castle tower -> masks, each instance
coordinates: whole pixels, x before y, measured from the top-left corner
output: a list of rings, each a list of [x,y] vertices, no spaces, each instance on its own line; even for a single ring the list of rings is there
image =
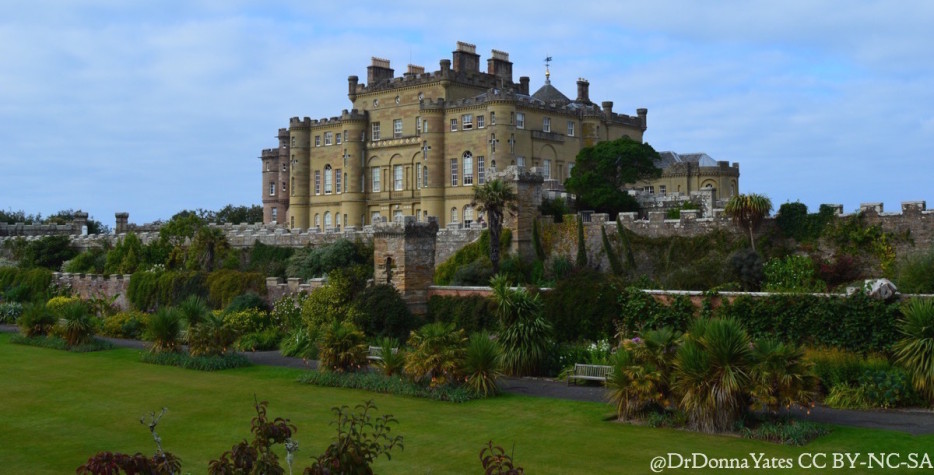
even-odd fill
[[[413,216],[405,216],[404,222],[375,223],[373,240],[374,248],[374,282],[378,284],[389,284],[396,288],[413,313],[422,314],[427,313],[428,290],[432,283],[434,268],[435,246],[438,229],[437,219],[430,216],[428,222],[417,222]]]
[[[310,132],[311,120],[307,117],[300,121],[296,116],[290,119],[291,154],[290,159],[291,164],[289,210],[289,226],[293,228],[309,228],[310,188]]]
[[[366,197],[364,183],[365,168],[364,164],[366,151],[364,139],[368,122],[365,114],[353,109],[350,113],[342,114],[342,123],[346,131],[347,137],[344,143],[344,161],[343,168],[345,175],[343,182],[346,189],[341,202],[340,211],[344,218],[344,226],[355,226],[359,229],[366,223]]]
[[[427,122],[427,133],[422,133],[422,161],[428,167],[429,175],[428,186],[421,189],[420,197],[422,209],[429,216],[433,216],[442,219],[446,216],[445,203],[445,186],[447,175],[445,169],[445,149],[444,132],[445,128],[444,117],[444,99],[439,99],[436,107],[427,107],[422,110],[422,120]]]

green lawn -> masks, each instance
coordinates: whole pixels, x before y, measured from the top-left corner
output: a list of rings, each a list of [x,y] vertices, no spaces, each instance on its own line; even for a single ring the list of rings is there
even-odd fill
[[[209,373],[139,363],[138,351],[126,349],[80,354],[9,344],[9,335],[0,335],[0,473],[71,473],[97,450],[152,453],[154,446],[147,429],[137,421],[141,416],[166,406],[169,410],[158,429],[165,448],[181,457],[185,473],[206,473],[208,461],[248,435],[253,396],[270,401],[270,415],[288,417],[297,425],[301,450],[297,458],[303,468],[310,456],[320,454],[332,437],[330,407],[373,399],[381,412],[393,413],[400,422],[396,428],[405,438],[405,450],[394,453],[391,461],[380,459],[375,472],[409,474],[480,473],[478,452],[489,439],[515,451],[517,461],[530,474],[648,473],[651,458],[671,452],[686,453],[699,452],[712,457],[746,457],[751,451],[770,457],[798,457],[800,453],[861,452],[934,453],[934,436],[915,437],[895,432],[842,428],[804,448],[791,448],[731,437],[707,436],[681,431],[645,428],[605,421],[612,411],[608,405],[514,396],[457,404],[372,394],[356,390],[321,388],[295,383],[301,371],[281,368],[255,367]],[[820,471],[795,469],[778,473],[816,473]],[[845,473],[894,473],[867,469]],[[753,473],[757,470],[733,470],[729,473]],[[693,470],[671,470],[666,473],[697,472]]]

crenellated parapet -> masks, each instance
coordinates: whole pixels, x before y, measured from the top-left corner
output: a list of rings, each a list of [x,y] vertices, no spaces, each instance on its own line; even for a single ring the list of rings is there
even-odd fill
[[[68,235],[75,234],[75,228],[71,225],[43,224],[32,224],[18,223],[12,224],[4,223],[0,223],[0,237],[29,237],[40,236],[63,235]]]

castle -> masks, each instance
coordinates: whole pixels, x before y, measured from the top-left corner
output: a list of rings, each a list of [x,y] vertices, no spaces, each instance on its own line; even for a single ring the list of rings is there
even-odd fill
[[[440,70],[428,74],[423,67],[410,64],[402,77],[396,77],[389,60],[373,58],[363,85],[357,76],[348,77],[348,96],[352,106],[338,117],[316,120],[294,117],[278,133],[279,148],[262,150],[262,198],[265,223],[283,224],[291,228],[327,230],[362,226],[411,215],[419,222],[436,215],[440,224],[469,224],[480,218],[472,207],[473,187],[484,184],[497,170],[512,166],[541,174],[544,189],[561,191],[579,151],[600,141],[627,137],[641,142],[647,126],[647,109],[636,109],[636,115],[615,114],[611,100],[597,105],[589,98],[589,81],[578,78],[576,99],[571,100],[551,84],[547,68],[545,84],[532,94],[527,76],[514,83],[509,53],[493,50],[485,72],[480,71],[480,58],[474,45],[458,42],[451,60],[440,60]],[[661,179],[637,185],[649,194],[688,196],[693,189],[710,188],[738,192],[738,166],[713,161],[705,155],[693,161],[669,153],[659,165],[665,170]]]

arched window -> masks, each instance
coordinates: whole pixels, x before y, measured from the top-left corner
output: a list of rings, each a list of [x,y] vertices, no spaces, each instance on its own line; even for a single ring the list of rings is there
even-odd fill
[[[473,220],[473,210],[471,206],[472,205],[465,205],[463,209],[463,219],[465,224],[470,224]]]
[[[324,171],[324,186],[325,194],[331,194],[333,190],[333,173],[332,169],[330,165],[326,165]]]
[[[458,221],[458,210],[456,207],[452,207],[451,210],[451,223],[457,223]]]
[[[315,228],[320,227],[320,216],[319,214],[315,214],[314,219],[314,226],[317,227]]]
[[[324,226],[325,228],[329,228],[333,227],[332,219],[332,215],[329,211],[324,213]]]
[[[463,164],[463,185],[472,185],[473,183],[474,170],[473,165],[473,158],[471,153],[468,151],[463,154],[462,166]]]

